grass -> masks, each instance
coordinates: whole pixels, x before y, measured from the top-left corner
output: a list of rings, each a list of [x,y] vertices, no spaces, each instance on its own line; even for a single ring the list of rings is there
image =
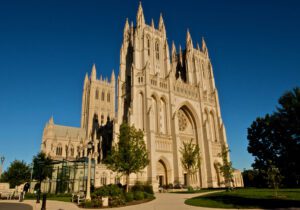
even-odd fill
[[[201,193],[208,192],[217,191],[221,189],[201,189],[199,190],[195,190],[191,191],[185,190],[187,191],[177,191],[171,192],[169,193],[184,194],[192,194]]]
[[[71,195],[69,194],[61,194],[57,195],[53,194],[47,194],[47,200],[54,200],[58,201],[71,202]],[[36,200],[36,195],[31,193],[26,193],[25,195],[25,199],[32,200]],[[43,198],[42,196],[43,196],[41,193],[40,200],[41,202]]]
[[[229,192],[221,192],[192,198],[185,201],[185,204],[196,206],[208,207],[217,208],[279,208],[300,207],[300,189],[279,189],[277,198],[274,195],[274,189],[265,189],[247,188],[245,189],[239,189]]]

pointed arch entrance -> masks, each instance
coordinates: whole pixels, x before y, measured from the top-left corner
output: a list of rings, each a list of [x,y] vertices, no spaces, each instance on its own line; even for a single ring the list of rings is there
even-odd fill
[[[168,173],[168,169],[166,163],[163,159],[159,159],[157,163],[157,177],[159,186],[167,185],[169,180]]]
[[[196,114],[193,109],[190,109],[188,105],[185,104],[181,106],[180,107],[176,112],[177,116],[178,131],[179,143],[179,148],[178,149],[182,148],[184,142],[185,143],[189,143],[191,142],[196,145],[199,144],[198,137],[199,130],[198,129],[197,123],[199,123],[199,121]],[[178,175],[184,178],[182,180],[185,185],[200,186],[202,185],[201,178],[201,170],[198,171],[192,174],[190,174],[182,168],[182,174]],[[179,154],[179,161],[181,158],[181,154]],[[201,146],[200,149],[201,151]]]

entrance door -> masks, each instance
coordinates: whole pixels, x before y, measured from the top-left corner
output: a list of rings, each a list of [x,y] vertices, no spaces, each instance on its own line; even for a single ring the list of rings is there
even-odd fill
[[[163,186],[164,182],[164,176],[160,175],[159,178],[159,187]]]
[[[184,177],[184,185],[187,186],[187,174],[185,172]]]
[[[157,164],[157,174],[158,178],[159,186],[167,185],[168,183],[168,176],[167,169],[165,163],[161,160],[159,160]]]

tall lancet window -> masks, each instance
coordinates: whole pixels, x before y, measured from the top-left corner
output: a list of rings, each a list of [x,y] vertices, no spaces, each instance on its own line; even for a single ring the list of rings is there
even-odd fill
[[[105,92],[103,90],[102,93],[101,100],[104,101],[105,99]]]
[[[160,103],[161,101],[160,106],[160,132],[163,134],[167,134],[167,119],[166,104],[163,98],[162,100],[161,98]]]
[[[150,39],[151,38],[147,37],[147,51],[149,57],[150,55]]]
[[[98,88],[95,93],[95,98],[97,101],[99,97],[99,93]]]
[[[160,42],[156,41],[155,46],[155,55],[157,60],[159,60],[159,43]]]

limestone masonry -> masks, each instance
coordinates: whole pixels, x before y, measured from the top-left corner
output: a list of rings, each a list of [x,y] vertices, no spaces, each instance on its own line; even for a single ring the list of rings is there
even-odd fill
[[[109,117],[113,122],[113,144],[116,144],[120,124],[125,121],[144,131],[144,138],[150,158],[150,164],[140,173],[130,175],[130,181],[133,185],[137,181],[151,182],[156,190],[159,185],[174,184],[186,184],[186,173],[182,167],[180,149],[183,143],[191,140],[200,147],[201,165],[200,170],[191,177],[191,185],[204,188],[211,187],[223,187],[223,178],[218,170],[217,164],[223,162],[218,155],[221,151],[222,144],[227,146],[226,132],[222,120],[217,90],[215,84],[212,66],[205,41],[202,38],[202,46],[194,46],[190,33],[187,31],[185,49],[176,49],[174,42],[170,52],[166,34],[166,29],[161,15],[157,29],[152,21],[151,25],[146,25],[141,3],[137,13],[135,26],[126,20],[124,29],[122,46],[120,52],[120,64],[118,77],[112,72],[110,80],[102,78],[98,79],[95,64],[92,68],[91,75],[86,75],[84,81],[82,99],[81,128],[64,126],[55,124],[52,117],[45,126],[42,139],[41,150],[54,159],[64,159],[73,160],[79,157],[87,156],[87,144],[90,138],[94,140],[94,145],[99,146],[101,140],[91,138],[94,114],[98,116],[99,124],[104,125]],[[105,165],[101,163],[101,153],[96,149],[92,155],[96,162],[95,177],[95,187],[116,182],[117,174],[106,169]],[[242,186],[243,182],[240,173],[237,169],[234,173],[234,186]]]

